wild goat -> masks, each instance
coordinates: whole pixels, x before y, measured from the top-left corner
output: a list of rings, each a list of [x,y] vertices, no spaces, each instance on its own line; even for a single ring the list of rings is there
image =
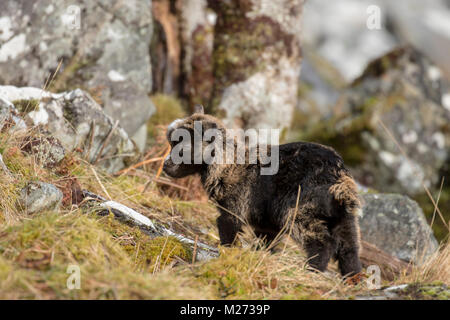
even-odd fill
[[[291,231],[291,237],[305,249],[309,265],[319,271],[325,271],[331,257],[337,260],[341,274],[346,277],[358,274],[361,270],[359,255],[360,242],[357,215],[360,209],[360,203],[355,182],[348,171],[344,166],[342,158],[331,148],[316,143],[296,142],[277,146],[279,154],[279,162],[278,171],[272,175],[262,175],[260,171],[265,165],[259,160],[254,163],[248,162],[249,148],[245,152],[246,161],[239,163],[223,163],[201,160],[194,162],[190,161],[176,162],[173,157],[183,156],[192,159],[198,156],[193,136],[202,134],[201,146],[206,147],[209,142],[204,133],[209,129],[215,129],[226,137],[227,130],[221,121],[212,116],[204,114],[203,107],[199,106],[191,116],[176,120],[169,125],[166,135],[173,150],[164,163],[164,171],[171,177],[179,178],[198,173],[201,177],[203,186],[211,198],[217,202],[220,215],[217,220],[221,245],[232,245],[245,220],[252,227],[256,235],[270,244],[282,229]],[[237,140],[226,138],[221,140],[216,138],[216,145],[237,147]],[[181,137],[180,130],[188,132],[190,137],[181,141],[174,141]]]

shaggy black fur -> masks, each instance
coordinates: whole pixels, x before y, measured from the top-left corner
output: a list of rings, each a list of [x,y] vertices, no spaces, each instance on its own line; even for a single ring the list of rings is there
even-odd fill
[[[357,216],[360,207],[360,203],[355,184],[348,171],[344,166],[342,158],[331,148],[314,143],[298,142],[279,146],[279,171],[274,175],[260,175],[261,164],[204,164],[193,165],[185,164],[175,165],[170,157],[165,160],[164,169],[167,174],[173,177],[181,177],[196,173],[201,175],[203,186],[209,194],[218,204],[220,215],[217,222],[222,245],[231,245],[242,228],[244,221],[248,222],[257,236],[264,238],[267,243],[272,242],[283,227],[291,232],[291,237],[303,246],[309,259],[309,265],[320,271],[326,270],[330,258],[337,259],[341,274],[345,276],[353,276],[361,271],[359,256],[360,243]],[[169,127],[168,138],[177,128],[184,128],[193,131],[193,121],[201,121],[204,129],[217,128],[225,132],[225,128],[219,120],[200,111],[189,117],[182,119]],[[299,195],[299,202],[296,213],[297,196]],[[176,143],[170,142],[174,148]]]

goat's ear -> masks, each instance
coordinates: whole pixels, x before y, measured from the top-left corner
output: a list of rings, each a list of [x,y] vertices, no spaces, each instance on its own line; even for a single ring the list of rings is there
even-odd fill
[[[194,113],[204,114],[204,109],[203,105],[198,104],[194,106]]]

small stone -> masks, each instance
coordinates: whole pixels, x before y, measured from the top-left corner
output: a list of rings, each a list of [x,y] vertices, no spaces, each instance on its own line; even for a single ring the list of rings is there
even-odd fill
[[[22,208],[29,214],[33,214],[39,212],[47,210],[52,210],[56,209],[60,206],[63,196],[63,194],[58,188],[51,184],[42,182],[31,182],[20,191],[20,196],[19,203]]]
[[[60,163],[64,159],[65,155],[65,149],[57,139],[51,136],[46,136],[42,137],[28,137],[22,148],[22,150],[30,154],[35,155],[37,161],[43,164],[46,168],[51,168]]]

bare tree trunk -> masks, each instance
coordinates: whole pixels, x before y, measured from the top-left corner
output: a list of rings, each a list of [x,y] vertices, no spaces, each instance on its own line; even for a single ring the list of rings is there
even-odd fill
[[[150,50],[150,54],[152,58],[152,67],[154,80],[152,92],[161,92],[167,94],[178,94],[179,89],[180,71],[180,57],[179,28],[179,23],[175,11],[175,7],[171,1],[167,0],[154,0],[152,7],[152,11],[154,19],[154,32]]]
[[[301,57],[300,40],[303,0],[209,0],[208,4],[217,13],[217,21],[215,26],[213,60],[214,86],[209,111],[221,116],[229,127],[257,128],[275,128],[284,129],[290,125],[293,109],[297,102],[297,91],[300,72]]]

